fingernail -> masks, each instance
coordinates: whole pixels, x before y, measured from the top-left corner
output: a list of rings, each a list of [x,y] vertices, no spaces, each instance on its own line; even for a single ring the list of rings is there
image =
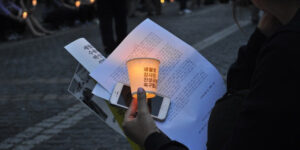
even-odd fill
[[[143,88],[139,87],[141,88],[138,88],[138,92],[139,94],[143,94],[144,91]]]

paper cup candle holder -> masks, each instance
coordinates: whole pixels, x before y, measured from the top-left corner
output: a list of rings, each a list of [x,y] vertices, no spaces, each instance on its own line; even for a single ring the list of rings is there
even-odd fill
[[[129,80],[131,88],[132,97],[137,99],[137,90],[140,86],[141,87],[145,90],[146,94],[146,98],[153,98],[156,96],[159,67],[160,62],[158,59],[152,58],[135,58],[127,61],[127,65]]]

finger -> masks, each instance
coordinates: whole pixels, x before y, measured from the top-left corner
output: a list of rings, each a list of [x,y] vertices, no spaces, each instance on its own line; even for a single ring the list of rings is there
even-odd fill
[[[141,113],[145,113],[143,114],[148,113],[149,113],[148,107],[147,106],[146,97],[146,93],[143,88],[139,88],[137,92],[138,102],[138,112]]]
[[[135,118],[136,117],[137,107],[137,99],[133,99],[130,106],[127,111],[126,111],[124,120],[127,121],[129,121]]]

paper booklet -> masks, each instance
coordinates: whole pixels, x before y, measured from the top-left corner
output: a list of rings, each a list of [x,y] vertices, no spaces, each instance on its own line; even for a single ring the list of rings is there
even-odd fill
[[[131,32],[114,51],[108,58],[93,67],[89,72],[91,72],[90,76],[98,82],[93,91],[94,95],[105,99],[109,98],[117,82],[129,84],[128,75],[126,65],[126,61],[132,58],[141,57],[148,57],[160,59],[160,65],[158,85],[158,93],[171,99],[171,103],[166,120],[162,122],[156,121],[158,128],[168,135],[171,139],[176,140],[186,145],[189,149],[193,150],[206,149],[207,135],[207,125],[211,110],[217,100],[223,96],[226,91],[226,87],[220,74],[215,67],[204,58],[199,52],[189,45],[178,38],[149,19],[146,19]]]
[[[106,90],[93,79],[88,75],[96,66],[104,61],[105,57],[97,50],[84,38],[80,38],[69,44],[64,48],[80,63],[77,67],[74,75],[69,86],[68,91],[78,100],[94,113],[101,120],[107,124],[107,125],[118,133],[125,137],[121,127],[121,124],[123,121],[125,110],[111,105],[108,102],[110,95]],[[96,85],[100,90],[100,94],[106,98],[101,97],[93,95],[91,91],[93,90]],[[127,139],[134,150],[142,149],[140,147],[129,139]]]

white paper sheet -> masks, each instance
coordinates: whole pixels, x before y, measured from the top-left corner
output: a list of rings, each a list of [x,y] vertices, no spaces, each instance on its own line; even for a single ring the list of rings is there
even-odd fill
[[[89,72],[90,72],[93,70],[101,63],[105,60],[105,57],[95,48],[84,38],[80,38],[65,46],[65,48],[66,50]],[[92,93],[97,96],[106,100],[109,101],[110,97],[111,94],[99,84],[97,84],[93,89]]]
[[[97,66],[105,60],[105,57],[84,38],[80,38],[65,46],[65,49],[85,68],[90,72],[94,70]]]
[[[111,128],[120,134],[125,137],[124,133],[115,120],[115,117],[111,111],[107,104],[103,99],[108,100],[110,99],[105,99],[109,93],[101,85],[97,84],[93,79],[87,75],[93,70],[101,63],[105,60],[105,57],[84,38],[80,38],[65,46],[65,48],[80,64],[77,68],[69,86],[68,91],[87,107]],[[98,87],[98,91],[100,91],[102,95],[100,97],[96,95],[89,98],[85,98],[84,94],[83,94],[85,90],[91,91],[96,85]]]
[[[158,127],[172,139],[182,142],[192,150],[206,150],[207,132],[207,124],[210,112],[216,100],[223,96],[226,90],[222,77],[213,65],[212,65],[192,47],[150,20],[146,19],[130,33],[108,58],[95,69],[90,75],[99,83],[111,93],[117,82],[129,84],[126,65],[126,61],[132,58],[139,57],[150,57],[159,59],[161,61],[159,74],[158,89],[158,93],[171,98],[171,105],[165,122],[156,122]]]

